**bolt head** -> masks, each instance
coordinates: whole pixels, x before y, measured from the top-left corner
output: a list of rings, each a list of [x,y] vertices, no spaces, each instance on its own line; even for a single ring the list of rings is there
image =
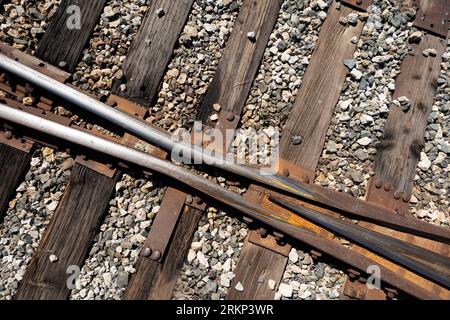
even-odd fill
[[[402,201],[406,203],[408,203],[411,199],[411,195],[407,194],[408,193],[403,193],[402,197]]]
[[[152,249],[148,247],[145,247],[142,252],[142,255],[145,257],[149,257],[152,253]]]
[[[259,233],[262,238],[266,238],[268,233],[266,229],[264,228],[259,228]]]
[[[232,121],[234,121],[235,117],[235,115],[234,114],[230,112],[229,114],[228,112],[227,119],[227,120],[231,122]]]
[[[156,251],[151,255],[151,259],[154,260],[159,260],[161,257],[161,253],[160,251]]]
[[[10,131],[6,131],[4,135],[7,140],[12,139],[12,132]]]
[[[383,184],[382,180],[378,179],[376,179],[375,182],[375,187],[379,189],[380,188],[384,185]]]

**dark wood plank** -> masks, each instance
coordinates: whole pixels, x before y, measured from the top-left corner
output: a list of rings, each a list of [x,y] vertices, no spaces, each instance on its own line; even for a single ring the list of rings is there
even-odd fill
[[[404,195],[408,198],[412,191],[414,178],[418,161],[424,145],[424,137],[426,129],[428,116],[432,109],[437,81],[439,75],[441,58],[446,48],[446,40],[426,33],[420,43],[409,45],[414,52],[405,58],[401,66],[401,72],[396,80],[396,87],[394,98],[405,96],[411,101],[410,111],[404,112],[400,108],[392,106],[390,110],[388,119],[385,124],[383,141],[377,153],[375,161],[375,177],[371,182],[366,197],[367,201],[375,202],[383,206],[397,210],[400,214],[408,215],[409,204],[394,198],[395,192]],[[437,252],[446,256],[450,256],[450,250],[448,245],[396,231],[370,223],[361,221],[358,225]],[[388,267],[424,288],[440,295],[447,295],[449,291],[403,268],[387,263]],[[431,47],[437,51],[436,57],[425,57],[421,52]],[[375,187],[375,181],[382,182],[382,188]],[[384,186],[389,186],[389,191],[384,190]],[[361,252],[361,248],[355,248]]]
[[[281,158],[301,166],[304,170],[315,171],[317,164],[322,152],[327,130],[340,95],[343,84],[348,71],[343,63],[344,59],[351,58],[357,46],[350,41],[352,37],[360,35],[364,24],[359,20],[357,27],[345,26],[339,23],[339,19],[348,15],[353,9],[343,6],[337,11],[335,2],[329,9],[328,16],[321,29],[318,42],[311,58],[311,62],[306,72],[299,92],[288,120],[283,130],[283,134],[280,144],[280,150]],[[304,139],[300,145],[292,145],[292,136],[300,136]]]
[[[72,171],[70,180],[62,200],[35,253],[28,267],[27,271],[14,299],[27,300],[43,300],[63,300],[69,298],[70,292],[66,284],[68,275],[66,271],[70,265],[82,266],[89,252],[93,240],[102,221],[115,187],[119,174],[111,179],[76,163]],[[52,263],[49,258],[53,253],[59,259]]]
[[[418,45],[413,45],[414,55],[407,56],[401,65],[401,72],[397,78],[394,98],[405,96],[411,101],[411,109],[406,113],[396,107],[391,107],[388,119],[384,128],[384,138],[375,158],[375,176],[384,181],[388,182],[392,185],[392,189],[407,193],[411,192],[417,164],[420,159],[420,154],[424,146],[424,137],[426,129],[428,116],[432,108],[440,69],[441,58],[446,48],[446,40],[427,34]],[[421,53],[428,48],[434,48],[437,52],[437,57],[426,57]]]
[[[58,66],[63,61],[67,63],[65,69],[72,72],[79,62],[82,52],[86,46],[106,3],[106,0],[91,0],[87,1],[73,0],[62,0],[62,3],[39,44],[36,54],[37,57],[54,65]],[[72,8],[79,8],[80,16],[80,28],[72,28],[73,24],[73,18],[76,13]]]
[[[222,106],[222,112],[231,112],[239,117],[241,114],[257,72],[263,58],[266,47],[278,17],[281,5],[283,1],[279,0],[245,0],[242,6],[220,63],[210,86],[206,94],[197,118],[207,123],[210,115],[213,111],[212,106],[216,103]],[[256,37],[256,41],[250,40],[247,35],[250,32],[255,32]]]
[[[194,0],[154,0],[150,2],[145,18],[129,51],[123,69],[127,90],[123,93],[118,86],[116,89],[116,93],[147,106],[151,104],[158,92],[159,85],[172,55],[173,50],[186,22],[193,4]],[[157,14],[157,10],[163,10],[165,14],[162,16]]]
[[[238,264],[234,272],[237,275],[233,279],[227,297],[228,300],[249,300],[253,299],[264,300],[273,300],[276,291],[285,269],[287,261],[287,257],[250,242],[246,242],[241,252],[240,259]],[[268,285],[268,280],[274,280],[277,284],[275,290],[270,289]],[[245,290],[239,292],[235,287],[239,281]]]
[[[9,202],[13,196],[17,187],[28,169],[31,158],[31,154],[0,143],[0,175],[1,179],[0,188],[0,221],[2,220],[7,209]]]
[[[203,211],[186,207],[181,215],[174,233],[166,256],[162,264],[147,258],[140,257],[136,266],[136,273],[131,277],[130,282],[124,294],[124,299],[131,300],[140,300],[144,299],[159,300],[168,300],[171,298],[179,273],[182,268],[195,231],[200,221]]]

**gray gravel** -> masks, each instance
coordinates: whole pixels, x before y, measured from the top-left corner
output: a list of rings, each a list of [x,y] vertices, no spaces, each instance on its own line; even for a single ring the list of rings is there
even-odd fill
[[[84,265],[81,269],[81,273],[76,283],[76,288],[72,290],[70,298],[75,300],[88,299],[120,299],[128,283],[130,277],[135,271],[134,266],[137,261],[142,246],[146,239],[154,218],[158,212],[165,190],[152,182],[142,178],[135,178],[125,174],[117,184],[115,197],[111,200],[109,211],[101,226],[89,255]]]
[[[202,219],[196,232],[184,266],[174,291],[173,299],[196,299],[217,300],[225,298],[232,280],[234,276],[233,272],[241,251],[243,243],[248,231],[245,225],[236,219],[228,217],[224,212],[218,212],[213,208],[208,208],[207,216]]]
[[[411,202],[410,211],[417,217],[438,225],[450,226],[450,167],[449,165],[450,149],[450,41],[449,40],[446,52],[443,57],[443,61],[441,65],[441,71],[438,81],[438,88],[431,114],[428,119],[428,124],[425,136],[425,148],[421,154],[421,160],[416,171],[416,175],[414,183],[413,196]]]
[[[84,90],[100,95],[109,95],[113,84],[113,80],[121,74],[120,68],[125,60],[127,52],[134,38],[147,10],[146,0],[113,0],[108,2],[92,35],[87,49],[83,50],[82,60],[77,67],[72,79],[72,83]]]
[[[49,22],[57,10],[60,0],[38,0],[34,1],[12,0],[2,6],[3,11],[0,17],[0,37],[1,41],[15,47],[28,53],[33,54],[37,48],[39,41],[42,37]]]
[[[352,67],[347,77],[328,130],[324,148],[317,172],[316,182],[331,189],[345,192],[360,198],[364,198],[368,180],[373,174],[373,162],[377,147],[381,141],[384,124],[387,118],[392,99],[392,94],[395,88],[395,77],[399,73],[402,60],[408,52],[408,39],[413,30],[408,22],[412,20],[413,14],[409,11],[401,12],[388,1],[381,0],[376,2],[369,10],[369,15],[361,36],[357,43],[357,48],[351,61],[342,61],[346,65]]]
[[[151,115],[146,121],[154,123],[167,130],[173,131],[179,128],[189,129],[192,125],[201,102],[213,78],[240,8],[241,1],[231,0],[220,1],[204,0],[196,0],[186,25],[180,37],[162,84],[156,104],[151,109]]]
[[[17,194],[10,203],[4,220],[0,225],[0,299],[11,299],[24,275],[30,260],[63,195],[73,164],[73,159],[63,152],[56,152],[48,148],[40,148],[32,155],[31,166],[24,180],[17,189]]]
[[[298,248],[292,248],[289,257],[288,264],[278,289],[275,295],[275,299],[285,300],[290,299],[315,300],[334,300],[339,298],[340,289],[345,280],[345,276],[344,272],[334,268],[322,262],[316,261],[307,253]]]

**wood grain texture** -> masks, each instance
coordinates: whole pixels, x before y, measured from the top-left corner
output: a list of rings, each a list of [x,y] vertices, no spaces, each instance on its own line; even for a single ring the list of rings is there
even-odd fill
[[[184,210],[180,217],[165,258],[162,264],[147,258],[140,257],[136,266],[136,272],[131,278],[123,298],[127,300],[142,300],[146,299],[157,300],[168,300],[172,297],[172,293],[175,286],[180,271],[185,261],[187,252],[191,244],[193,235],[199,224],[203,212],[199,210],[185,206]]]
[[[347,70],[343,64],[343,60],[352,56],[356,46],[349,41],[354,36],[359,36],[362,29],[361,21],[356,27],[344,27],[339,22],[339,18],[353,11],[346,7],[336,10],[334,3],[329,10],[327,19],[322,27],[316,48],[312,56],[310,65],[305,75],[301,89],[292,110],[281,140],[280,157],[302,167],[307,170],[314,171],[322,151],[327,127],[328,127],[344,81]],[[274,280],[278,285],[281,280],[287,261],[287,257],[250,243],[246,243],[236,269],[236,276],[230,289],[228,299],[243,299],[247,300],[260,299],[273,299],[276,291],[270,289],[267,285],[267,280],[262,284],[258,282],[261,277]],[[300,146],[293,146],[290,138],[294,135],[302,135],[304,143]],[[242,292],[238,292],[234,287],[237,281],[241,281],[246,289]],[[246,282],[248,289],[242,281]],[[266,265],[269,260],[271,265]]]
[[[118,86],[116,89],[116,93],[147,106],[151,105],[153,100],[158,92],[159,85],[163,77],[168,64],[172,56],[173,50],[186,22],[193,4],[194,0],[154,0],[150,2],[145,18],[129,51],[123,68],[125,81],[127,88],[126,92],[121,92]],[[156,13],[158,9],[164,9],[165,15],[161,17]]]
[[[118,179],[119,175],[111,179],[76,163],[74,167],[65,193],[35,253],[32,258],[15,298],[21,300],[66,300],[71,293],[66,284],[69,274],[65,273],[70,265],[82,266],[89,252],[93,240],[98,231],[99,226],[103,218]],[[53,264],[48,257],[53,254],[59,259]]]
[[[9,202],[12,198],[18,185],[28,169],[31,158],[31,153],[27,153],[2,144],[0,144],[0,175],[1,179],[0,188],[0,220],[1,222],[8,207]]]
[[[216,102],[222,106],[222,112],[231,112],[240,116],[257,72],[262,60],[271,33],[274,27],[278,17],[282,1],[278,0],[245,0],[242,6],[220,63],[203,101],[202,106],[197,117],[201,121],[208,122],[210,116],[213,111],[212,107]],[[256,38],[254,42],[249,39],[247,35],[250,32],[255,32]]]
[[[412,191],[414,178],[418,161],[424,145],[424,138],[428,116],[431,111],[436,91],[437,79],[439,75],[441,58],[446,49],[446,41],[430,34],[425,34],[420,43],[411,45],[413,53],[405,58],[401,66],[401,72],[396,80],[396,87],[394,98],[405,96],[411,101],[411,109],[407,112],[403,112],[400,108],[391,107],[388,118],[385,124],[383,141],[377,153],[375,161],[375,178],[382,180],[384,184],[390,184],[394,190],[410,195]],[[430,240],[378,226],[374,224],[361,221],[358,225],[434,251],[450,257],[450,247]],[[382,264],[443,299],[448,299],[450,291],[384,259],[378,258]],[[374,201],[377,190],[372,187],[368,189],[366,196],[367,201]],[[434,48],[437,52],[436,57],[426,57],[421,53],[428,48]],[[378,204],[382,205],[396,205],[393,201]],[[355,247],[355,251],[364,252],[367,250]]]
[[[396,81],[396,87],[394,98],[405,96],[411,101],[411,109],[406,113],[396,107],[391,107],[388,119],[385,124],[383,141],[377,153],[375,160],[375,176],[380,179],[391,184],[393,189],[410,194],[412,187],[417,164],[420,159],[420,154],[424,146],[424,137],[426,129],[428,116],[432,108],[440,68],[441,58],[446,46],[446,41],[435,36],[425,34],[420,44],[412,46],[414,54],[406,57],[401,66],[401,72]],[[437,52],[437,57],[426,57],[421,53],[428,48],[434,48]]]
[[[246,242],[241,252],[239,262],[234,272],[237,275],[233,279],[227,297],[228,300],[250,300],[254,299],[263,300],[273,300],[277,288],[271,290],[268,286],[268,280],[275,280],[278,288],[279,281],[282,277],[286,266],[287,260],[285,256],[249,242]],[[245,289],[239,292],[235,287],[239,281]]]
[[[87,44],[92,33],[97,23],[107,0],[63,0],[55,16],[48,27],[48,28],[39,44],[36,54],[37,57],[54,65],[59,65],[60,62],[65,61],[67,65],[64,68],[71,72],[75,69],[80,59],[82,52]],[[80,28],[69,28],[72,24],[73,15],[77,12],[72,8],[79,8],[80,16]]]
[[[338,11],[334,2],[329,10],[327,18],[322,26],[316,47],[312,55],[310,64],[306,72],[299,92],[288,120],[283,130],[283,134],[280,144],[280,157],[300,166],[306,170],[315,171],[317,164],[322,152],[327,130],[340,95],[343,84],[348,71],[342,61],[352,57],[356,47],[350,40],[354,36],[359,37],[363,27],[363,23],[359,21],[357,26],[343,26],[339,21],[340,17],[345,17],[354,10],[344,6]],[[303,142],[299,145],[292,145],[291,140],[292,136],[303,136]]]

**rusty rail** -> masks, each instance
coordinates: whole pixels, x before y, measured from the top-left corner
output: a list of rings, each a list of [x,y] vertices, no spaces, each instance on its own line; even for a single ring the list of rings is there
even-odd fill
[[[376,232],[367,229],[356,225],[351,224],[335,218],[304,207],[300,207],[288,202],[274,196],[270,196],[269,199],[279,205],[286,208],[304,218],[337,234],[339,234],[397,263],[442,285],[448,289],[450,286],[450,258],[444,256],[434,252]]]

